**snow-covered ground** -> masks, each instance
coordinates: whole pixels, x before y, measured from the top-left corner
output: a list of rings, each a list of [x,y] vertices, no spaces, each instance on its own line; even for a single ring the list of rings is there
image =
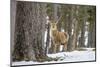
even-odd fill
[[[47,62],[49,61],[41,62],[29,61],[27,62],[28,61],[14,62],[12,64],[13,66],[18,65],[24,65],[37,64],[42,64],[51,63],[55,63],[68,62],[73,62],[86,61],[94,61],[95,59],[95,51],[91,50],[93,49],[88,49],[88,47],[86,51],[79,51],[65,52],[61,52],[54,54],[48,54],[49,57],[55,58],[59,57],[59,60],[57,61],[51,61]]]

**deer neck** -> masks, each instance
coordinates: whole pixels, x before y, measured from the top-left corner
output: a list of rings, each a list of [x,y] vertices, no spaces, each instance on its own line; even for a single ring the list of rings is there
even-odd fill
[[[53,36],[57,35],[58,31],[59,30],[52,30],[52,34]]]

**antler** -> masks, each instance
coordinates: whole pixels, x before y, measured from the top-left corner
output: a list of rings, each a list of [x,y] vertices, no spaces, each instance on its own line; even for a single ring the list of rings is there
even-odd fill
[[[62,16],[62,14],[56,22],[57,23],[58,23]]]

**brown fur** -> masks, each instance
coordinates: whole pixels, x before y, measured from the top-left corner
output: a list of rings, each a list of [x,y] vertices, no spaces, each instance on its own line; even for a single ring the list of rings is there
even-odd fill
[[[60,45],[63,45],[63,51],[67,51],[67,44],[69,37],[69,35],[67,33],[63,32],[59,32],[57,29],[57,23],[50,23],[51,27],[50,26],[51,32],[51,38],[53,42],[54,46],[54,53],[59,52],[60,48]]]

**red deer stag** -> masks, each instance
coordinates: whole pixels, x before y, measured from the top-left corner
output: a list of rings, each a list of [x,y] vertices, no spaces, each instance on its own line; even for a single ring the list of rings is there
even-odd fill
[[[60,51],[60,45],[63,45],[63,51],[67,51],[67,44],[69,37],[68,33],[64,32],[61,32],[57,30],[57,23],[59,22],[50,22],[50,26],[51,34],[51,39],[53,43],[54,47],[53,46],[54,50],[53,48],[54,52],[55,53]]]

